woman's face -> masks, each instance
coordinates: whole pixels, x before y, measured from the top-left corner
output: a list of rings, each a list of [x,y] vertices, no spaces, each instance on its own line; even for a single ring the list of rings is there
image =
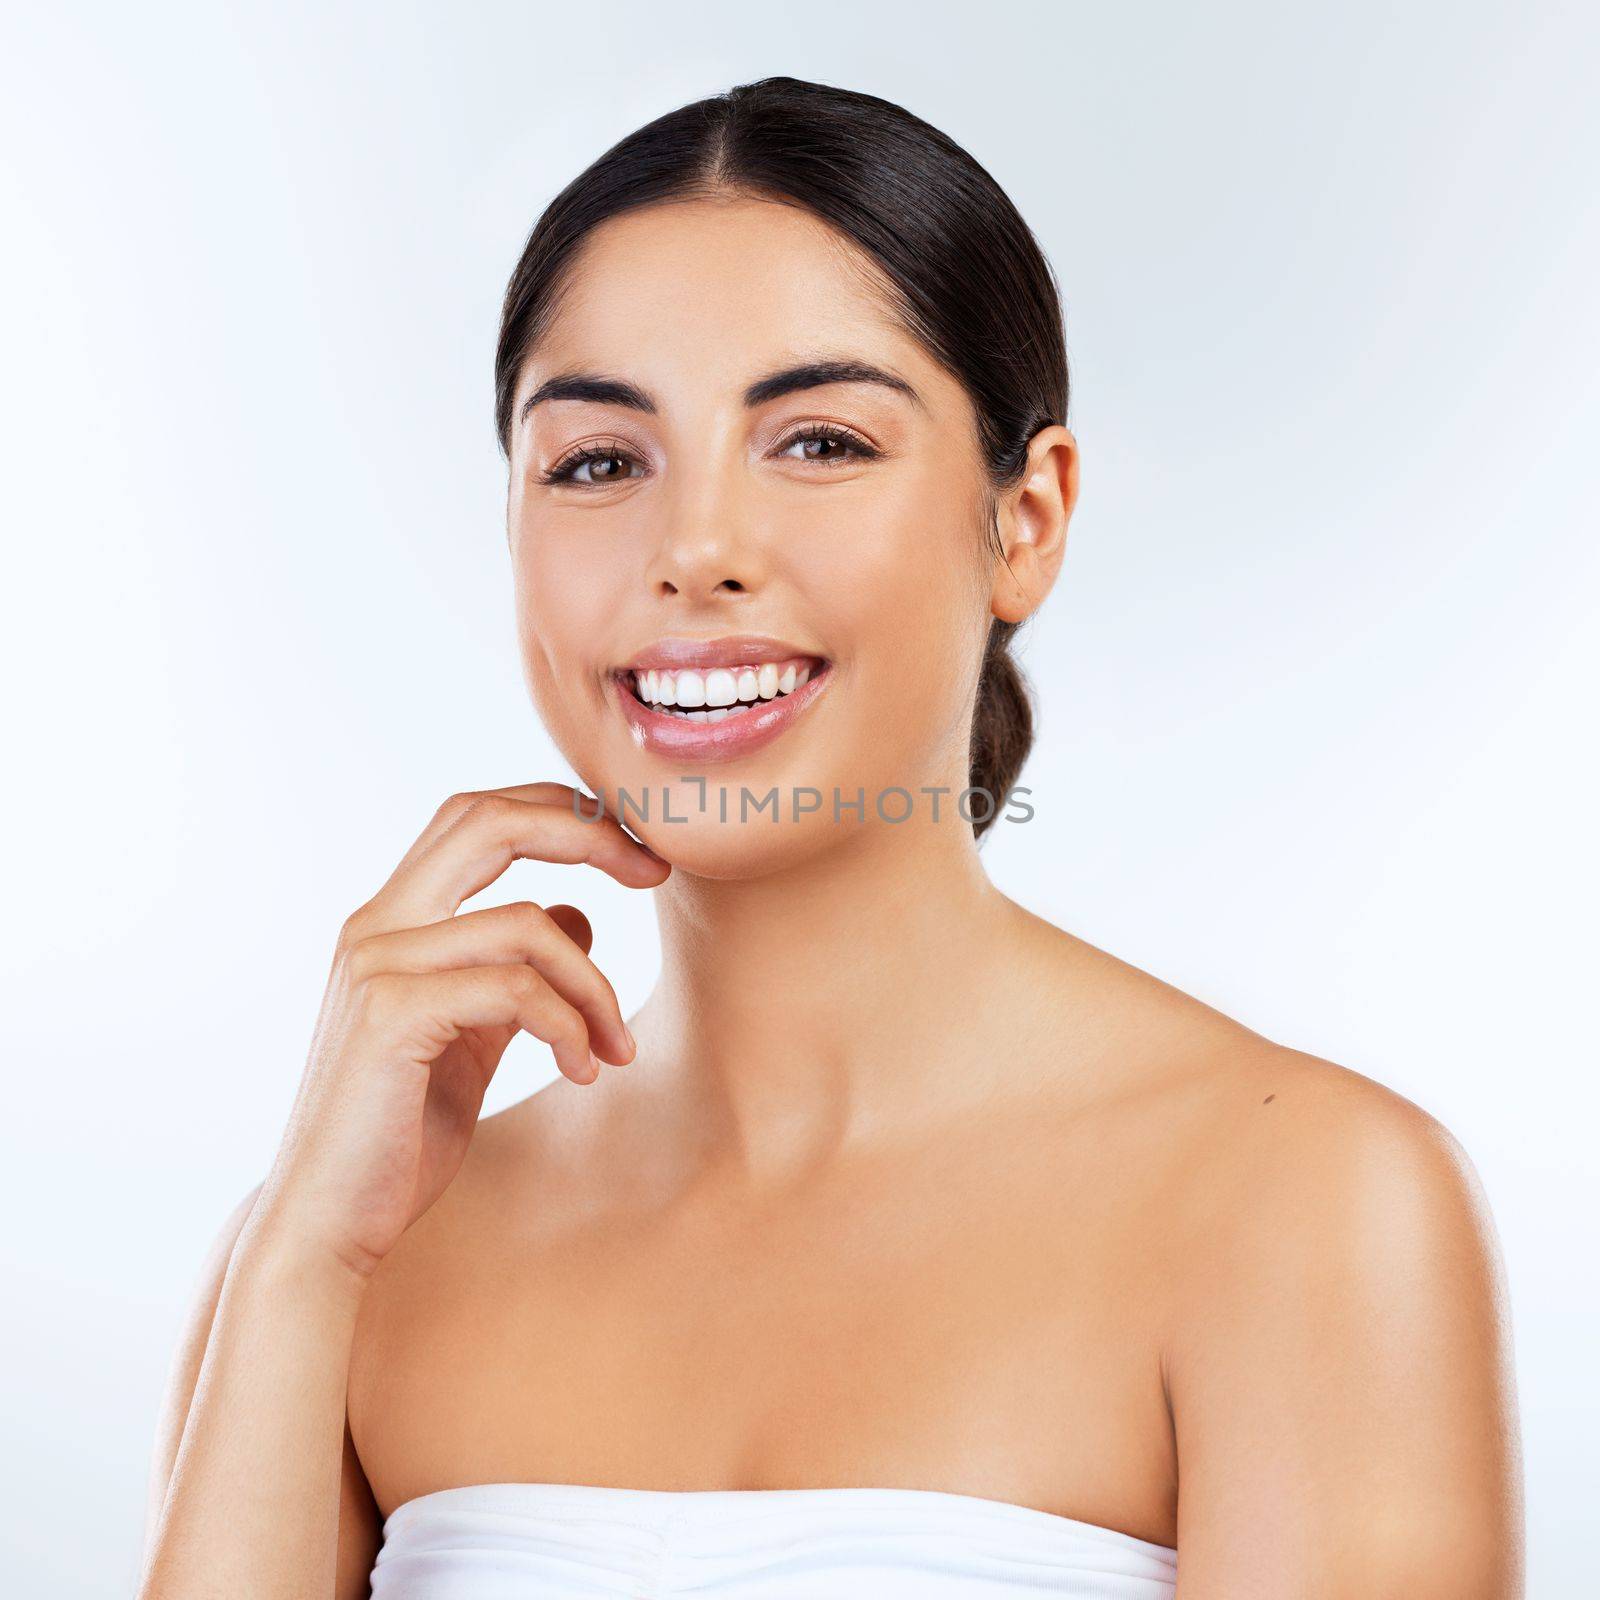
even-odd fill
[[[890,319],[862,255],[807,211],[762,201],[724,199],[663,204],[613,219],[589,236],[554,322],[519,374],[512,415],[508,518],[525,678],[541,718],[581,781],[650,846],[684,870],[722,878],[754,876],[913,812],[908,826],[932,819],[927,786],[953,786],[938,802],[945,822],[966,782],[970,712],[991,615],[982,472],[974,411],[965,391]],[[860,378],[750,393],[763,378],[826,361],[876,368],[909,388]],[[544,386],[573,378],[606,380],[638,394],[593,397]],[[653,668],[644,692],[684,703],[651,710],[635,698],[633,668]],[[753,709],[705,716],[733,693]],[[818,430],[841,442],[807,442]]]

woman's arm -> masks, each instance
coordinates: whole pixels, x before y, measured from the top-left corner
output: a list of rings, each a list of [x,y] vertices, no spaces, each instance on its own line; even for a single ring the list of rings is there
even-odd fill
[[[246,1195],[223,1222],[202,1263],[196,1291],[183,1324],[166,1381],[148,1479],[144,1542],[148,1552],[165,1500],[233,1248],[261,1191],[259,1184]]]
[[[272,1169],[258,1193],[229,1220],[242,1220],[236,1240],[217,1239],[208,1280],[187,1329],[164,1419],[140,1600],[340,1600],[365,1593],[361,1558],[373,1555],[375,1511],[347,1436],[346,1401],[350,1353],[367,1282],[406,1230],[453,1181],[470,1144],[486,1090],[511,1039],[521,1030],[551,1044],[561,1071],[578,1083],[594,1083],[601,1059],[626,1062],[636,1050],[611,986],[588,956],[593,930],[578,908],[523,903],[458,914],[463,901],[490,885],[516,858],[594,865],[630,887],[656,887],[671,870],[610,818],[580,819],[570,785],[539,784],[450,797],[379,892],[347,920],[340,933],[308,1059]]]
[[[364,1280],[296,1241],[292,1230],[252,1217],[259,1190],[251,1193],[227,1220],[214,1245],[174,1363],[153,1460],[141,1600],[172,1594],[331,1595],[337,1600],[365,1600],[379,1540],[379,1517],[345,1425],[345,1385],[354,1320]]]
[[[1491,1216],[1472,1165],[1449,1131],[1411,1103],[1358,1075],[1326,1066],[1284,1073],[1271,1104],[1248,1103],[1231,1121],[1227,1178],[1207,1187],[1208,1233],[1201,1272],[1184,1286],[1186,1313],[1171,1338],[1166,1373],[1179,1448],[1179,1600],[1520,1600],[1523,1593],[1522,1483],[1507,1297]]]

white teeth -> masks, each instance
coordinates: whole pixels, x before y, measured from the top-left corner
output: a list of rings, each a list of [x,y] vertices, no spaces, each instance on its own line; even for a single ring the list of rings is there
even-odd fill
[[[715,723],[730,717],[736,717],[744,714],[750,708],[742,706],[733,706],[685,711],[676,711],[672,713],[682,718],[699,722]]]
[[[779,666],[770,662],[730,668],[714,668],[703,673],[689,668],[673,672],[660,669],[633,672],[632,677],[639,699],[658,708],[682,708],[681,713],[693,720],[716,721],[731,713],[737,714],[753,704],[791,693],[807,682],[812,672],[811,664]]]

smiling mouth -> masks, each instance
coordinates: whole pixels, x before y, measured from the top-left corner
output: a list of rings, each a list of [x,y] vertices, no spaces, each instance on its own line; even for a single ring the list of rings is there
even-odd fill
[[[742,718],[792,694],[827,671],[829,663],[819,656],[796,656],[789,659],[701,669],[626,669],[617,675],[623,687],[648,710],[688,722],[714,723]]]

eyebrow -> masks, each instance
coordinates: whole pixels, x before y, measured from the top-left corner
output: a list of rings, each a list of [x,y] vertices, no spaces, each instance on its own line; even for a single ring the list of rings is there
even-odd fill
[[[925,410],[925,403],[915,388],[902,376],[867,362],[851,358],[823,358],[792,365],[760,377],[746,387],[742,397],[745,408],[754,408],[791,393],[839,383],[871,383],[901,394]],[[653,397],[634,383],[594,373],[574,372],[551,377],[537,387],[520,408],[519,421],[525,421],[536,405],[549,400],[575,400],[616,405],[654,415],[659,409]]]

